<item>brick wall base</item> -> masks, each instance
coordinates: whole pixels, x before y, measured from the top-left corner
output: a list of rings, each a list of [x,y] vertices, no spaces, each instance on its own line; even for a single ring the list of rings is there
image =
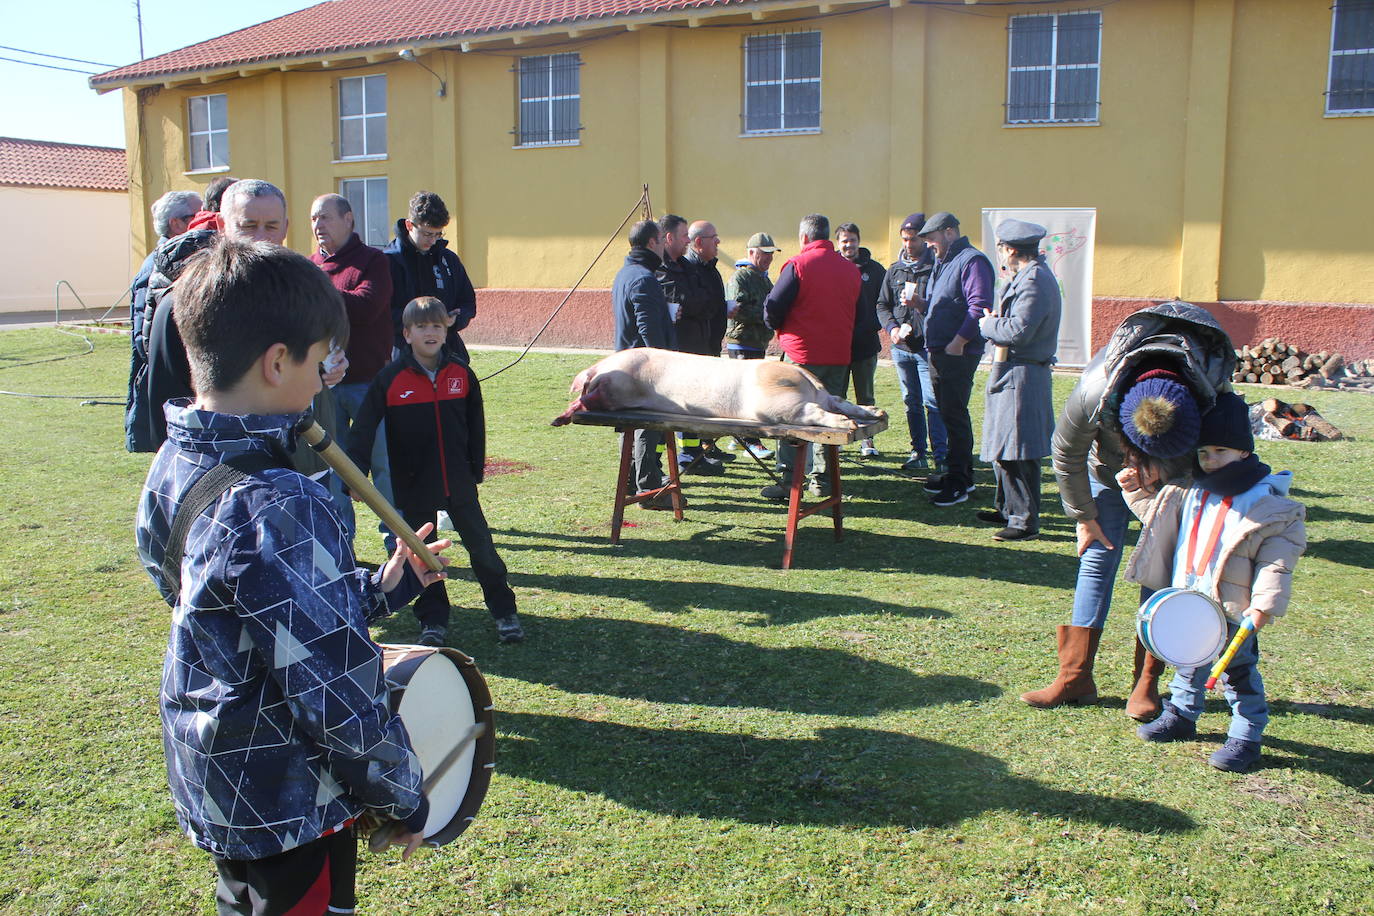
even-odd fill
[[[1312,352],[1324,350],[1339,352],[1349,359],[1374,358],[1374,304],[1230,301],[1197,304],[1210,310],[1238,347],[1273,336]],[[478,291],[478,317],[462,335],[468,343],[517,346],[526,345],[566,295],[566,291],[541,289],[486,289]],[[609,289],[587,289],[574,292],[539,340],[538,346],[605,349],[612,347],[614,333]],[[1092,345],[1094,351],[1104,345],[1121,320],[1134,311],[1160,300],[1136,298],[1104,297],[1094,299]]]

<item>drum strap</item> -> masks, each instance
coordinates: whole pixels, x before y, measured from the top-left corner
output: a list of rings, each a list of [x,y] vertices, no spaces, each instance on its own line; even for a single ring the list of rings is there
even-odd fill
[[[1218,543],[1234,497],[1225,497],[1220,504],[1203,553],[1200,557],[1195,557],[1195,548],[1202,518],[1210,493],[1203,490],[1197,512],[1192,524],[1186,550],[1186,573],[1189,582],[1210,563]]]
[[[282,457],[256,452],[233,457],[207,471],[184,495],[175,513],[160,569],[172,595],[179,595],[181,584],[181,565],[190,528],[199,516],[233,486],[255,474],[271,468],[288,466]]]

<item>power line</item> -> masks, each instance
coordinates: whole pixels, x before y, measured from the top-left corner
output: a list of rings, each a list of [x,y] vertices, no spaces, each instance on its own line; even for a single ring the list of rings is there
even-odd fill
[[[42,52],[37,52],[20,48],[0,45],[0,49],[26,54],[71,62],[82,63],[97,66],[112,68],[116,67],[117,65],[82,59],[73,58]]]
[[[77,73],[90,76],[95,74],[99,71],[88,71],[36,62],[0,56],[0,61],[5,61],[18,63],[37,67],[69,72]]]

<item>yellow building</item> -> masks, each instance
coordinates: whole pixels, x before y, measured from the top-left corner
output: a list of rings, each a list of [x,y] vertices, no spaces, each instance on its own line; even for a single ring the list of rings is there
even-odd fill
[[[437,0],[412,4],[337,0],[94,77],[95,90],[124,89],[136,256],[153,240],[147,204],[169,188],[200,188],[219,173],[265,178],[284,188],[295,218],[288,243],[309,251],[309,199],[333,190],[351,197],[373,244],[384,244],[415,189],[436,190],[455,214],[448,235],[480,291],[471,339],[516,341],[526,337],[590,263],[649,184],[654,210],[713,220],[722,234],[722,265],[729,266],[752,231],[767,230],[789,247],[799,217],[812,211],[859,223],[876,258],[891,260],[901,219],[912,211],[953,210],[975,236],[982,207],[1088,207],[1097,209],[1093,338],[1099,342],[1142,299],[1182,298],[1211,306],[1239,342],[1277,333],[1304,345],[1374,356],[1374,262],[1369,241],[1369,151],[1374,148],[1374,20],[1363,0],[1147,0],[1060,3],[754,0],[560,0],[531,6],[511,0]],[[609,321],[603,301],[625,245],[617,239],[543,343],[605,344]]]

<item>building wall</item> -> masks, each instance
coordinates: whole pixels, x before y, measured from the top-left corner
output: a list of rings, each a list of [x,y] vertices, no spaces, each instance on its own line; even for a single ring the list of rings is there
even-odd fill
[[[119,192],[0,186],[0,293],[0,312],[53,311],[57,304],[56,285],[66,280],[94,314],[88,316],[69,289],[63,288],[60,299],[64,317],[98,317],[114,304],[122,304],[113,314],[127,318],[127,289],[142,259],[131,261],[131,248],[123,242],[129,235],[129,193]],[[90,244],[92,239],[113,240],[107,244]]]
[[[1004,127],[1008,22],[1002,11],[905,5],[789,23],[640,29],[548,48],[430,52],[422,59],[448,82],[447,97],[436,97],[437,80],[419,66],[390,57],[326,70],[279,72],[157,92],[145,102],[145,183],[131,203],[135,223],[147,230],[145,202],[169,187],[201,187],[213,176],[185,174],[184,115],[187,97],[222,90],[230,96],[231,173],[280,182],[293,206],[289,245],[308,251],[308,201],[345,177],[388,176],[393,218],[416,188],[438,191],[456,216],[448,235],[495,314],[480,315],[474,333],[491,319],[494,332],[531,322],[540,308],[527,290],[566,289],[580,277],[649,183],[654,211],[712,218],[722,235],[722,264],[729,266],[753,231],[770,231],[787,253],[795,250],[796,220],[812,210],[859,223],[875,257],[887,264],[897,248],[896,227],[911,210],[953,210],[976,234],[982,207],[1096,207],[1098,214],[1093,296],[1104,303],[1178,297],[1204,303],[1244,299],[1267,311],[1374,303],[1374,270],[1352,193],[1367,187],[1361,156],[1374,140],[1374,117],[1326,118],[1322,114],[1331,25],[1330,4],[1276,0],[1121,0],[1105,5],[1070,1],[1052,10],[1099,9],[1103,15],[1100,124]],[[741,137],[741,42],[746,34],[813,27],[823,31],[823,130],[817,134]],[[517,56],[575,49],[581,53],[582,139],[576,147],[513,148]],[[384,161],[339,164],[334,153],[336,79],[377,72],[388,75],[389,155]],[[604,291],[620,264],[624,243],[616,239],[582,285]],[[1374,333],[1351,346],[1374,348]]]

